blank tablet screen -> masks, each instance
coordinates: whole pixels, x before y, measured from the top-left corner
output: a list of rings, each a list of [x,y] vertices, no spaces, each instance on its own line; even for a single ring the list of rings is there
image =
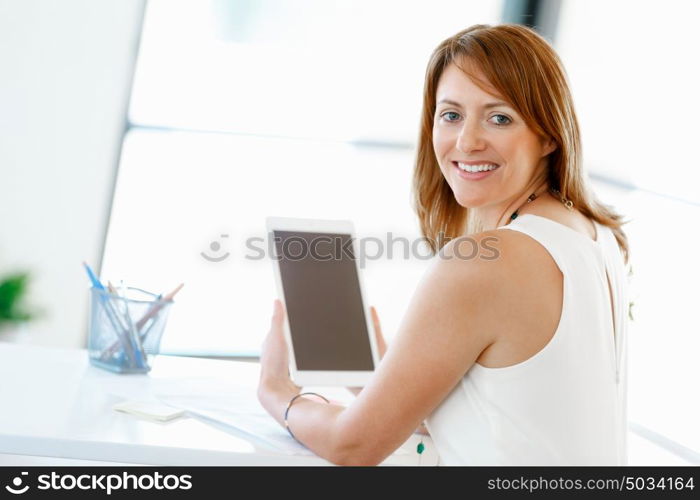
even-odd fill
[[[341,371],[374,370],[355,259],[350,234],[322,233],[274,230],[273,234],[276,252],[273,258],[278,259],[297,369],[307,371]]]

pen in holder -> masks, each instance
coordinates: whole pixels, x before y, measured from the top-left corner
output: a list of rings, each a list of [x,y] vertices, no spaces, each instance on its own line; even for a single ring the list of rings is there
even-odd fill
[[[127,288],[124,296],[102,289],[91,287],[90,318],[88,348],[90,361],[93,365],[119,373],[147,373],[150,369],[150,358],[159,352],[160,342],[165,326],[169,309],[173,302],[172,298],[167,298],[133,287]]]

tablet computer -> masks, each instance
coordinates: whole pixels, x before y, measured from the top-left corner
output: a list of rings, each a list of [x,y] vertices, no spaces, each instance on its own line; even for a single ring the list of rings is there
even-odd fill
[[[365,386],[379,362],[378,350],[359,270],[353,222],[349,221],[268,217],[266,225],[278,294],[286,309],[284,327],[290,355],[290,375],[296,384],[319,386]]]

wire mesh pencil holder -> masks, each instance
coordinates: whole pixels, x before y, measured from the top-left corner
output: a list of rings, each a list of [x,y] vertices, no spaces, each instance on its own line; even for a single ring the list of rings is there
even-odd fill
[[[91,293],[88,345],[89,359],[94,366],[120,373],[147,373],[151,368],[152,357],[159,353],[161,339],[164,331],[168,313],[173,301],[161,299],[158,295],[133,287],[127,288],[123,296],[93,287]]]

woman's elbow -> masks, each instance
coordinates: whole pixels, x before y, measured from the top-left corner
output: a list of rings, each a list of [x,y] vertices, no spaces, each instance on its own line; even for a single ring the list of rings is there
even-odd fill
[[[354,425],[349,421],[339,422],[339,424],[336,428],[336,434],[337,439],[333,447],[332,462],[337,465],[346,466],[375,466],[381,464],[391,452],[384,453],[380,444],[370,436],[368,436],[365,426],[359,425]]]
[[[334,465],[356,467],[366,467],[379,465],[383,460],[376,456],[361,454],[363,453],[357,453],[339,454],[333,461]]]
[[[331,461],[336,465],[345,466],[375,466],[381,464],[386,457],[378,452],[377,448],[358,445],[345,445],[338,448]]]

